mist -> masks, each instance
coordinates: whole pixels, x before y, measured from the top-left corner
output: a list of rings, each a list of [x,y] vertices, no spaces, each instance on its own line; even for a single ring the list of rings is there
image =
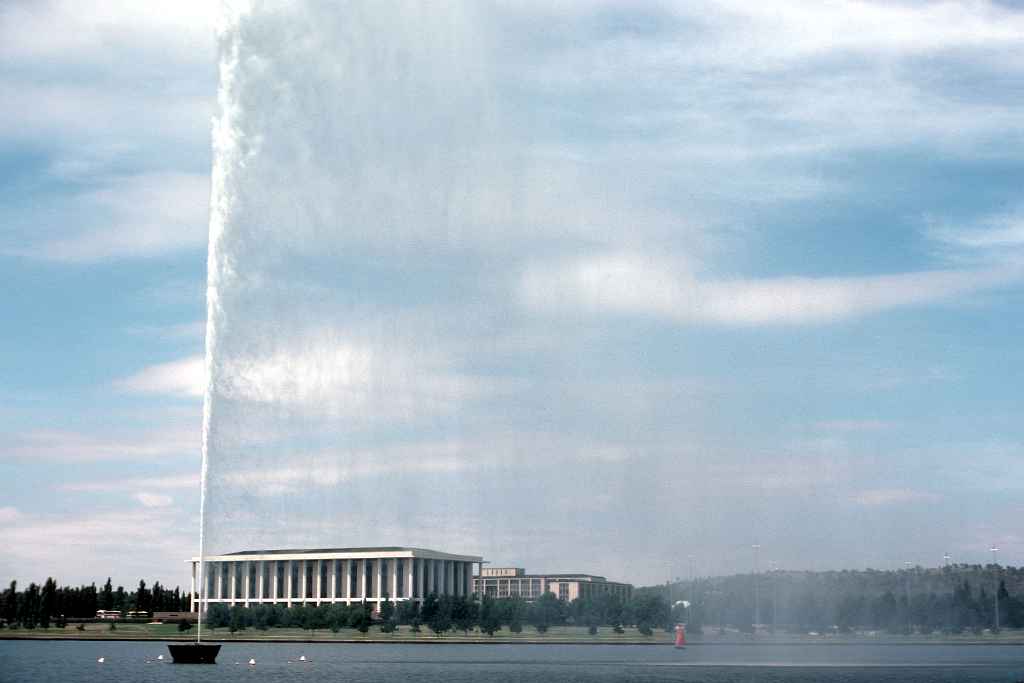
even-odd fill
[[[1007,180],[971,175],[970,159],[1021,144],[1021,120],[994,77],[1021,27],[995,9],[849,7],[825,16],[799,4],[772,16],[741,8],[585,3],[376,3],[257,2],[227,11],[219,33],[221,82],[216,120],[208,284],[206,554],[265,548],[411,546],[482,555],[490,562],[550,572],[580,571],[641,584],[684,575],[692,561],[700,575],[750,570],[753,544],[783,568],[889,567],[983,556],[990,542],[1010,543],[1020,531],[1001,524],[1019,510],[1021,438],[1007,367],[1021,357],[1003,320],[1019,294],[1023,239],[985,240],[1017,219]],[[928,78],[946,61],[971,68],[979,83],[965,97],[959,84]],[[854,25],[845,41],[816,41],[846,22]],[[914,39],[893,40],[901,27],[919,27]]]

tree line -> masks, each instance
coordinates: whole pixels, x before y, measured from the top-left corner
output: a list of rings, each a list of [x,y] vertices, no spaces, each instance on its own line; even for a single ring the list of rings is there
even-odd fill
[[[798,633],[876,631],[895,634],[944,632],[949,633],[978,632],[996,628],[996,592],[1000,628],[1024,628],[1024,572],[1018,568],[974,565],[955,565],[941,568],[914,568],[898,571],[787,572],[779,571],[703,579],[638,590],[661,593],[674,603],[673,618],[689,623],[691,632],[708,626],[753,632],[756,617],[761,628]],[[689,607],[677,603],[684,600],[690,603]]]
[[[413,601],[383,602],[375,620],[370,603],[307,605],[282,605],[232,606],[217,602],[210,606],[205,623],[212,629],[227,628],[234,632],[252,628],[264,631],[275,627],[338,631],[346,627],[365,633],[374,627],[385,633],[393,632],[400,626],[408,626],[414,633],[427,629],[438,635],[453,632],[480,632],[491,636],[503,628],[519,634],[526,626],[544,634],[552,626],[571,625],[587,626],[595,635],[604,626],[622,634],[625,626],[634,626],[644,635],[652,635],[654,628],[670,628],[671,610],[662,596],[649,593],[624,602],[619,596],[603,595],[566,602],[549,592],[532,602],[516,598],[496,599],[486,596],[481,600],[465,597],[428,595],[421,604]]]
[[[110,577],[100,589],[95,584],[75,586],[60,586],[53,578],[49,578],[41,585],[33,583],[20,592],[16,581],[11,581],[0,601],[0,616],[7,625],[28,628],[48,628],[51,624],[62,627],[69,619],[78,620],[94,618],[98,610],[138,611],[150,614],[155,611],[187,611],[190,607],[191,596],[176,587],[172,590],[163,586],[157,581],[150,587],[141,579],[135,591],[128,591],[122,586],[113,587]]]

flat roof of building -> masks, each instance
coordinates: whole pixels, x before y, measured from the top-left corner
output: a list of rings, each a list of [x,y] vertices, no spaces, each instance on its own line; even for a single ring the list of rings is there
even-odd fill
[[[245,550],[216,555],[206,555],[206,561],[227,561],[247,559],[279,560],[290,559],[304,559],[312,555],[327,559],[395,558],[418,558],[452,560],[466,562],[483,562],[482,556],[456,554],[423,548],[396,546],[380,546],[378,547],[308,548]],[[200,557],[192,557],[191,562],[198,562]]]
[[[539,579],[574,580],[611,583],[630,585],[624,582],[610,581],[603,576],[585,574],[581,573],[533,573],[533,574],[485,576],[475,576],[474,579],[493,580],[528,579],[528,578]]]

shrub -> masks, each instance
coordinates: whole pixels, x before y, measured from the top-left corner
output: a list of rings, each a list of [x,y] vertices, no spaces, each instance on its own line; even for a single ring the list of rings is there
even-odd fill
[[[187,631],[191,629],[192,625],[190,621],[182,617],[177,623],[177,628],[179,632],[183,632]]]

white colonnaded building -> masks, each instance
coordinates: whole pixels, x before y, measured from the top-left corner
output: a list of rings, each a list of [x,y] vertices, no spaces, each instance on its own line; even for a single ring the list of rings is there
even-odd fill
[[[377,611],[385,599],[395,602],[411,600],[420,602],[431,593],[438,595],[469,596],[473,594],[474,563],[481,568],[484,558],[409,547],[369,547],[355,548],[253,550],[206,557],[204,567],[206,587],[203,598],[204,609],[211,604],[244,605],[304,605],[368,603]],[[192,611],[198,611],[199,557],[193,557],[192,562]]]

